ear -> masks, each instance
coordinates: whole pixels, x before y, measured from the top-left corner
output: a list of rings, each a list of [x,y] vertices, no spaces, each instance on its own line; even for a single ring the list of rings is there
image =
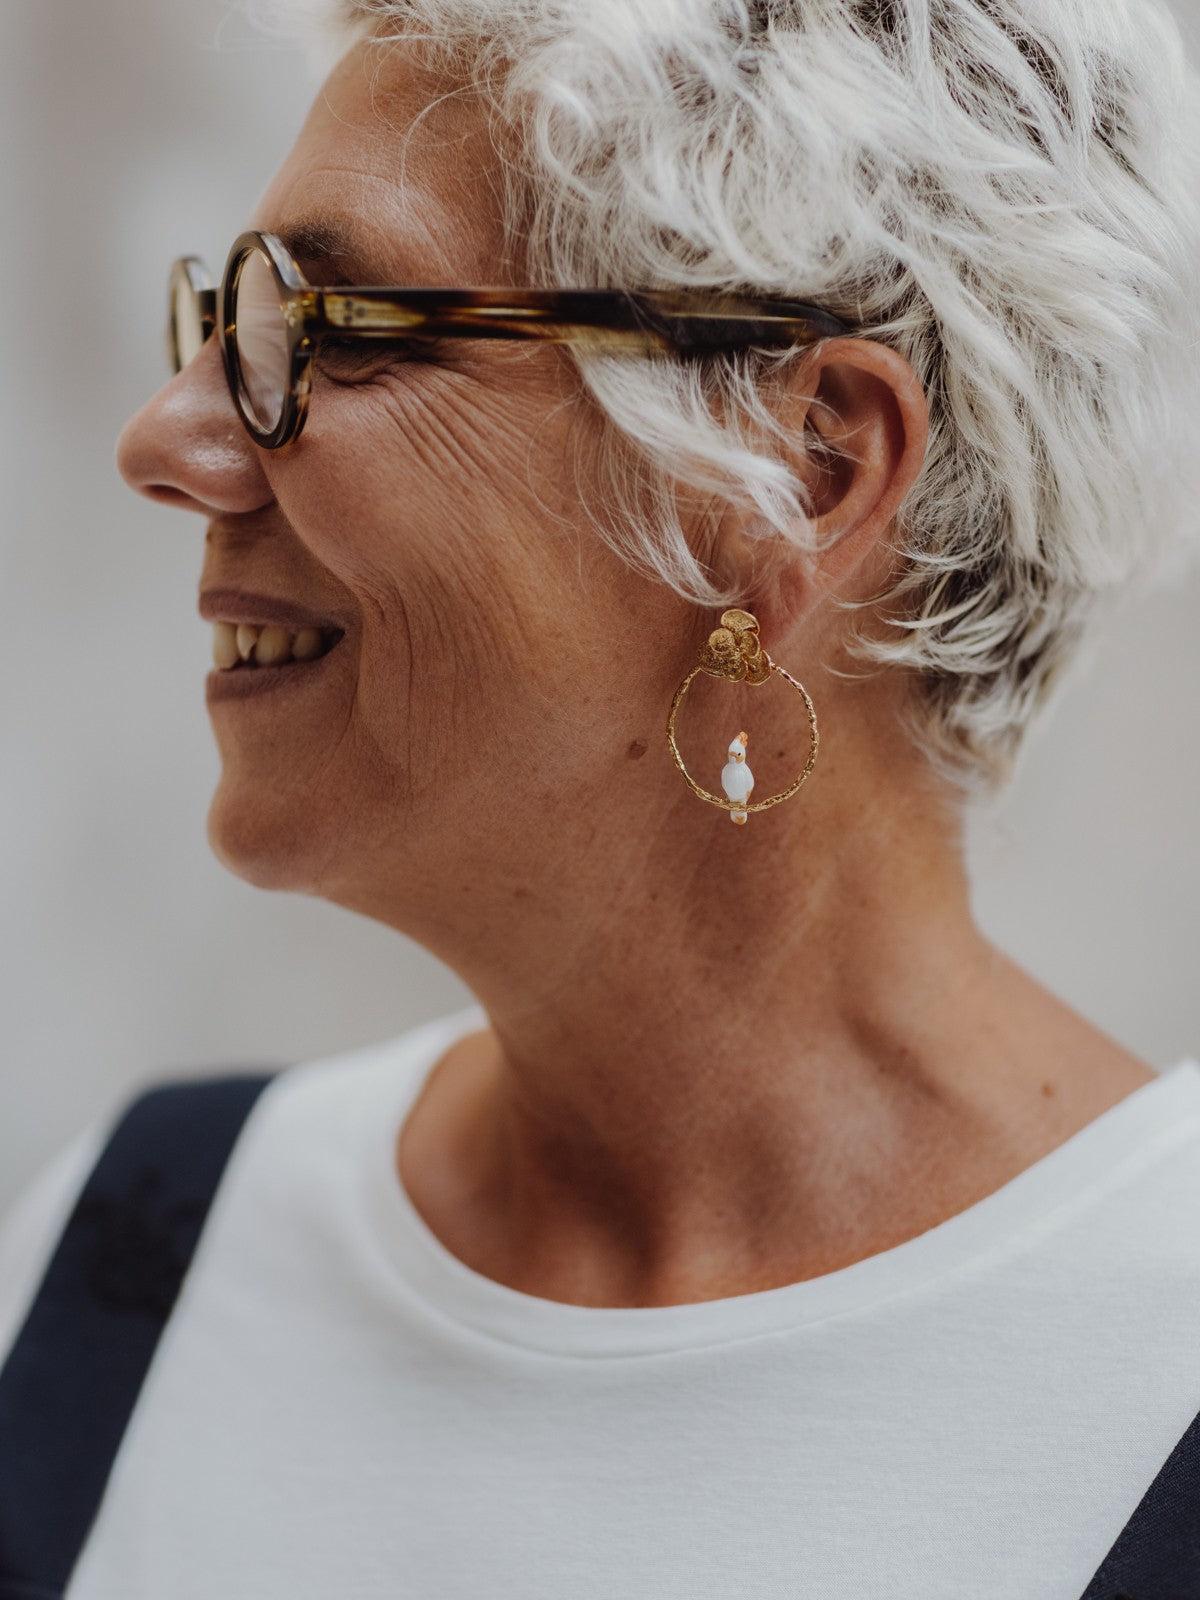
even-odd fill
[[[742,561],[747,601],[771,637],[778,638],[817,606],[825,595],[849,591],[859,577],[864,587],[878,583],[895,517],[924,462],[929,426],[926,400],[915,371],[901,353],[871,339],[848,337],[824,341],[799,362],[783,382],[777,413],[788,435],[803,443],[792,461],[809,490],[817,551],[811,556],[775,538],[765,563],[761,543],[746,527],[725,542],[724,557]]]

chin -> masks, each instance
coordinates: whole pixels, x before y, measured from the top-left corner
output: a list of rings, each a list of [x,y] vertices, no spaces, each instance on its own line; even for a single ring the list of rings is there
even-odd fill
[[[261,793],[249,796],[222,782],[214,794],[207,817],[207,838],[214,855],[230,872],[258,888],[306,893],[316,892],[317,859],[322,841],[314,834],[311,815],[294,803],[265,804]]]

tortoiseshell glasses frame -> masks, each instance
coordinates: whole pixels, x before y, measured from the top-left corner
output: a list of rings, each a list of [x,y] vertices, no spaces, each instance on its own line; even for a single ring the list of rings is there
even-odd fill
[[[410,341],[423,339],[488,338],[529,340],[644,353],[702,354],[756,346],[808,345],[852,331],[847,323],[821,308],[802,301],[754,298],[706,291],[625,291],[592,289],[458,288],[391,286],[311,287],[284,243],[274,234],[253,231],[240,234],[230,252],[220,286],[216,288],[197,257],[180,258],[171,268],[168,339],[172,370],[180,371],[214,332],[218,334],[230,390],[240,419],[257,445],[273,450],[297,438],[304,424],[310,397],[313,358],[322,338]]]

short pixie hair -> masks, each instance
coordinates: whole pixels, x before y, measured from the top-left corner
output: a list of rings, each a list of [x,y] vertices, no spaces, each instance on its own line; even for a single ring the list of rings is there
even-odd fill
[[[907,357],[926,391],[932,420],[927,459],[899,514],[894,581],[870,603],[877,624],[855,630],[854,655],[913,673],[909,731],[939,771],[966,789],[996,787],[1010,772],[1025,729],[1105,599],[1174,567],[1187,547],[1192,496],[1180,421],[1199,397],[1200,205],[1196,189],[1200,83],[1159,0],[332,0],[346,34],[428,39],[486,98],[518,160],[508,188],[512,239],[528,239],[527,272],[542,283],[742,288],[820,302]],[[732,602],[683,533],[677,488],[704,488],[749,511],[763,537],[814,546],[795,450],[771,416],[771,380],[788,356],[755,352],[686,361],[630,361],[573,351],[585,385],[615,428],[611,504],[592,513],[616,549],[699,604]]]

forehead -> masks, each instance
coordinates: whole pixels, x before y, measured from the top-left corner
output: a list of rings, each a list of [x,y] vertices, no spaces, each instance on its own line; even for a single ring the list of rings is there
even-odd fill
[[[253,225],[295,242],[301,263],[316,281],[355,283],[422,282],[469,286],[512,282],[506,255],[502,210],[503,174],[482,101],[473,89],[430,64],[418,46],[405,41],[364,41],[350,50],[322,85],[291,151],[256,208]]]

